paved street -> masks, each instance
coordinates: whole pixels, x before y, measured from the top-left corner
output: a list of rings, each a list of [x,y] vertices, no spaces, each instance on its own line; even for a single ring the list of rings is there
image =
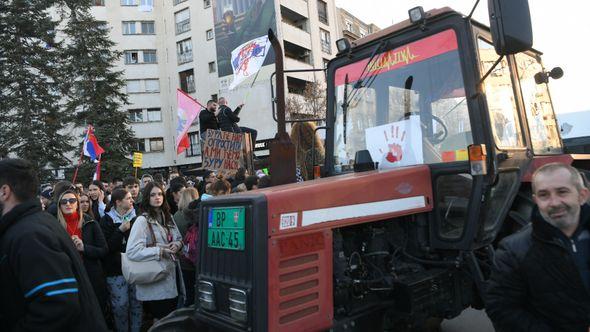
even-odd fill
[[[447,320],[442,323],[442,332],[468,332],[472,331],[483,332],[495,332],[491,322],[488,318],[484,311],[469,308],[464,311],[461,315],[456,318],[451,320]]]

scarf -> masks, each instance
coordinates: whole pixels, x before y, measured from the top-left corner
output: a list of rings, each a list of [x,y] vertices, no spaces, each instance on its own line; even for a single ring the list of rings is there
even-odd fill
[[[67,215],[64,214],[63,216],[66,222],[66,230],[67,232],[70,236],[71,237],[75,235],[82,239],[81,230],[82,229],[77,226],[79,226],[80,216],[78,212],[79,211],[75,211],[71,214]]]

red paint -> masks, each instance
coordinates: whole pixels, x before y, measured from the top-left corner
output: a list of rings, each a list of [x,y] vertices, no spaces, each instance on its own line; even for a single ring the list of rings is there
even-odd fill
[[[316,251],[323,250],[324,248],[324,242],[322,233],[314,233],[314,234],[294,236],[278,240],[280,253],[280,258],[297,255],[301,255]]]
[[[362,76],[383,73],[400,68],[413,63],[417,63],[442,54],[458,49],[457,37],[454,30],[450,29],[439,33],[382,53],[376,55],[371,63],[367,68],[364,73],[362,73],[369,60],[368,58],[352,64],[347,65],[338,69],[335,74],[335,86],[344,84],[347,74],[349,83],[357,81]]]
[[[531,182],[533,173],[539,168],[545,164],[557,162],[566,164],[571,165],[574,159],[571,155],[567,154],[560,154],[562,155],[546,156],[535,156],[532,161],[522,178],[522,182]]]

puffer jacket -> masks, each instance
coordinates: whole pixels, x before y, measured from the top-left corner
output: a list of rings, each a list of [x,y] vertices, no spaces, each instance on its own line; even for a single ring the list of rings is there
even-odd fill
[[[590,206],[584,204],[581,209],[579,227],[571,238],[567,238],[561,231],[544,220],[537,209],[533,212],[532,223],[520,232],[505,239],[501,242],[496,255],[495,265],[488,286],[486,300],[486,311],[492,320],[497,331],[529,331],[542,332],[546,331],[587,332],[590,326],[590,291],[586,285],[588,281],[588,264],[590,264]]]
[[[98,303],[80,256],[66,231],[55,218],[48,213],[42,212],[38,199],[19,204],[0,219],[0,331],[107,331],[106,325]]]
[[[168,273],[164,279],[148,284],[136,284],[137,299],[141,301],[150,301],[168,299],[179,297],[179,302],[183,304],[185,293],[184,285],[178,258],[174,261],[161,255],[161,247],[168,245],[167,236],[168,232],[172,232],[172,242],[179,242],[182,246],[182,238],[174,221],[168,228],[164,227],[157,221],[145,213],[135,219],[127,244],[126,251],[128,259],[136,261],[163,260],[167,267]],[[153,242],[151,233],[148,227],[148,223],[151,224],[156,240],[156,246],[151,246]]]

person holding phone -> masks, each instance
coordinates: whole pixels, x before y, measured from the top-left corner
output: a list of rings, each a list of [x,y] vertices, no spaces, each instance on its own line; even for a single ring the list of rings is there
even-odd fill
[[[106,208],[106,204],[107,202],[103,184],[100,180],[95,180],[89,185],[88,194],[92,201],[92,210],[95,217],[98,220],[104,216]]]
[[[167,315],[184,302],[185,292],[181,269],[177,257],[183,246],[182,237],[170,213],[168,204],[165,199],[165,191],[162,185],[156,182],[149,182],[143,190],[142,195],[142,206],[144,213],[136,219],[130,234],[126,249],[128,260],[138,261],[159,260],[163,262],[166,267],[166,275],[163,279],[146,284],[136,284],[137,299],[144,302],[145,308],[156,319],[160,319]]]

